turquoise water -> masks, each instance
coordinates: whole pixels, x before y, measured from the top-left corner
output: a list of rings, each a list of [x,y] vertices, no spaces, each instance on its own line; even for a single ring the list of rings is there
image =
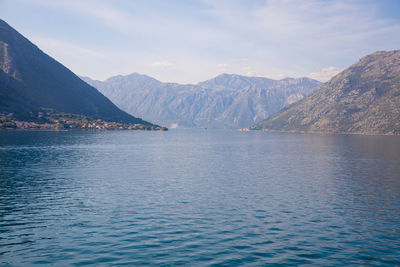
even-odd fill
[[[400,265],[400,137],[341,135],[315,135],[205,130],[172,130],[168,132],[137,132],[133,131],[95,132],[0,132],[0,266],[30,266],[35,264],[59,266],[104,265],[217,265],[221,266],[278,264],[291,265],[307,264],[328,266],[349,265]]]

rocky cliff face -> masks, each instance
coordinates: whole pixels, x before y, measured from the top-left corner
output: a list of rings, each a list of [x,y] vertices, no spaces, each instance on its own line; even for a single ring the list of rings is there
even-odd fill
[[[269,118],[250,128],[277,131],[348,133],[377,134],[400,134],[400,50],[385,52],[377,52],[363,58],[358,62],[334,77],[326,84],[307,97]]]
[[[307,78],[275,80],[257,77],[248,77],[239,75],[223,74],[209,80],[193,85],[185,85],[173,83],[163,83],[148,76],[135,73],[127,76],[115,76],[103,82],[92,80],[86,77],[81,77],[108,97],[122,109],[128,112],[163,125],[178,125],[183,127],[239,128],[248,126],[266,118],[287,105],[299,100],[320,86],[320,82]]]
[[[17,73],[16,69],[12,66],[12,60],[9,53],[9,48],[8,44],[2,41],[0,41],[0,70],[4,72],[5,74],[9,75],[14,78],[17,78]]]
[[[83,81],[77,76],[61,64],[44,53],[37,47],[11,27],[4,21],[0,20],[0,115],[8,114],[12,114],[17,118],[25,119],[31,117],[43,108],[53,109],[59,112],[85,115],[94,119],[101,119],[107,121],[111,121],[129,123],[151,124],[140,119],[134,117],[121,110],[94,88]]]

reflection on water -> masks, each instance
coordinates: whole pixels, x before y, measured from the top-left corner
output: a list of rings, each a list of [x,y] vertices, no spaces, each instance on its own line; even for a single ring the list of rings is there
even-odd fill
[[[400,265],[400,138],[387,136],[281,134],[256,132],[174,130],[165,132],[0,132],[0,265],[25,266],[34,264],[75,265],[119,265],[212,264],[233,265],[275,263],[294,265],[305,263],[324,265],[360,264],[365,265]]]

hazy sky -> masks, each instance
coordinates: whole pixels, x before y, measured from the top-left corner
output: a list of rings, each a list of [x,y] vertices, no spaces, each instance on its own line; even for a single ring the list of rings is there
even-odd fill
[[[340,70],[349,66],[363,56],[378,50],[400,49],[400,0],[348,0],[344,1],[310,0],[295,1],[275,0],[143,0],[139,1],[131,0],[70,0],[66,1],[46,0],[0,0],[0,17],[53,57],[78,74],[102,80],[114,75],[136,72],[146,74],[163,81],[194,83],[211,78],[221,73],[229,73],[276,78],[305,76],[325,80]]]

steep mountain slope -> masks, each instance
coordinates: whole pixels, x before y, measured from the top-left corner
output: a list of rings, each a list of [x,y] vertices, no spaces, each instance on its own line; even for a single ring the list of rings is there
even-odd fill
[[[97,119],[102,119],[106,121],[112,121],[130,123],[151,124],[134,117],[122,111],[93,87],[84,82],[76,75],[55,60],[44,53],[37,47],[11,27],[4,21],[0,20],[0,114],[6,114],[13,113],[16,118],[28,118],[34,116],[42,108],[50,108],[61,112],[85,115]]]
[[[358,62],[334,77],[320,89],[297,103],[250,128],[278,131],[319,132],[346,133],[379,134],[400,134],[400,50],[385,52],[378,52],[364,57]]]
[[[165,125],[177,124],[183,127],[200,127],[233,128],[245,127],[266,118],[287,105],[299,100],[320,86],[320,82],[306,78],[294,79],[273,80],[265,78],[240,76],[241,75],[222,74],[210,80],[194,85],[190,84],[184,85],[173,83],[163,83],[145,75],[135,73],[125,76],[115,76],[103,82],[92,80],[86,76],[81,78],[95,87],[114,102],[122,109],[132,114],[136,114],[148,120]]]

